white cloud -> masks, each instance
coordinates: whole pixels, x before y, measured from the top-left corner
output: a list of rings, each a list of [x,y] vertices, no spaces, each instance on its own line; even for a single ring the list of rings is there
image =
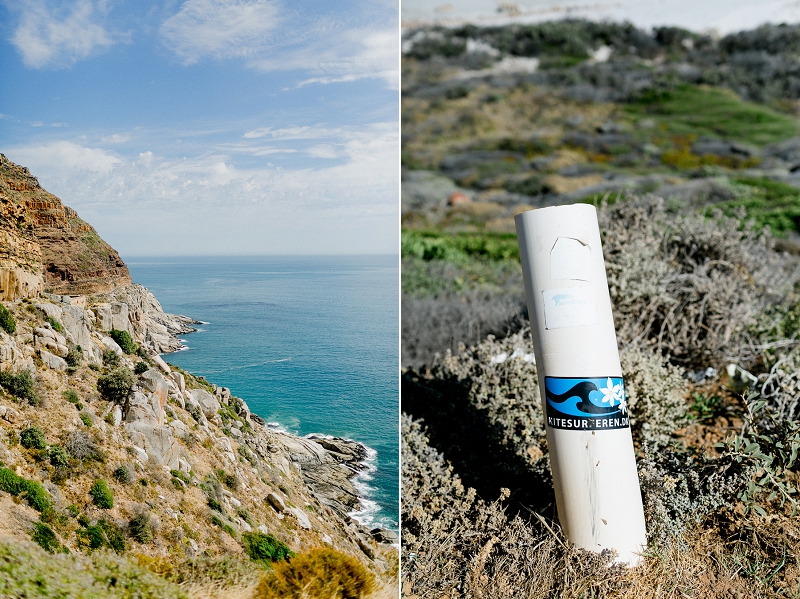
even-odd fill
[[[251,55],[262,47],[267,39],[266,35],[279,24],[279,12],[277,3],[272,0],[187,0],[182,6],[179,12],[165,21],[162,25],[160,31],[168,46],[187,64],[195,63],[204,58],[221,58],[244,57]]]
[[[399,88],[399,31],[386,23],[394,12],[385,7],[381,18],[376,19],[375,6],[359,6],[351,15],[342,10],[335,20],[329,16],[309,14],[310,8],[301,6],[284,7],[275,0],[185,0],[178,13],[163,22],[160,32],[165,44],[188,65],[204,59],[243,58],[247,66],[263,71],[303,70],[314,76],[299,84],[346,82],[367,78],[381,78],[392,89]]]
[[[395,252],[397,247],[399,142],[396,122],[378,124],[333,130],[318,126],[284,128],[296,135],[317,131],[327,136],[308,150],[306,136],[284,148],[244,141],[215,148],[208,154],[183,157],[166,157],[147,149],[124,157],[106,149],[87,147],[68,141],[11,148],[5,153],[12,161],[29,167],[47,190],[53,192],[90,222],[113,247],[132,254],[334,253]],[[279,167],[259,157],[292,152],[297,158]],[[325,159],[336,156],[335,163]]]
[[[117,144],[124,143],[130,141],[131,136],[127,134],[114,134],[110,135],[101,137],[101,141],[108,143],[112,143]]]
[[[107,174],[117,165],[121,164],[123,160],[101,149],[84,147],[69,141],[55,141],[43,145],[27,146],[9,150],[8,155],[10,159],[29,168],[35,174],[39,169],[58,173],[60,177],[67,177],[77,172],[82,173],[86,172]]]
[[[318,144],[310,148],[305,152],[310,156],[325,159],[331,159],[338,158],[340,155],[335,146],[330,144]]]
[[[81,0],[67,5],[66,9],[58,10],[48,5],[45,0],[25,0],[16,7],[21,14],[20,23],[12,36],[11,41],[20,54],[25,65],[32,68],[66,68],[87,57],[99,48],[107,48],[115,43],[111,34],[98,22],[95,7],[90,0]]]

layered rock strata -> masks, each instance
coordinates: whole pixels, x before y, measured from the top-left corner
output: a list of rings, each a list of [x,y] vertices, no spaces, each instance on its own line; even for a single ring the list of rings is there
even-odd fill
[[[81,219],[75,211],[64,205],[59,198],[43,189],[28,169],[15,164],[0,153],[0,260],[0,299],[6,300],[36,296],[42,289],[59,294],[88,294],[109,292],[118,286],[132,283],[129,271],[117,252],[101,239],[93,227]]]

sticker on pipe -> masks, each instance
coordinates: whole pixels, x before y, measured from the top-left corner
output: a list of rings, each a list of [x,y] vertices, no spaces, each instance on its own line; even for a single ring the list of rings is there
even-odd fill
[[[630,421],[623,380],[619,377],[577,378],[553,377],[545,377],[545,384],[547,423],[550,428],[580,430],[606,430],[630,428]]]
[[[599,323],[598,316],[596,294],[594,287],[590,286],[550,289],[543,290],[545,325],[547,329],[553,329],[570,327],[595,325]]]

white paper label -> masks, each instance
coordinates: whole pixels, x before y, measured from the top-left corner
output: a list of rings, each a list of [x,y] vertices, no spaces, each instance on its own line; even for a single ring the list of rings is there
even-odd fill
[[[567,279],[591,281],[591,247],[576,239],[567,237],[559,237],[551,251],[551,280]]]
[[[553,329],[569,327],[595,325],[599,323],[595,289],[586,285],[585,287],[572,287],[553,289],[548,289],[543,291],[545,323],[547,329]]]

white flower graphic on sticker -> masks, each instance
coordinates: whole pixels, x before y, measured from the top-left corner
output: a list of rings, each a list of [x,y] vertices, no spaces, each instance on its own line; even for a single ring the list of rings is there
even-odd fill
[[[601,402],[605,403],[608,402],[612,407],[617,403],[622,405],[625,400],[623,388],[621,383],[615,385],[610,377],[607,379],[606,388],[600,388],[599,390],[603,395]],[[627,410],[627,404],[625,404],[624,410]]]

